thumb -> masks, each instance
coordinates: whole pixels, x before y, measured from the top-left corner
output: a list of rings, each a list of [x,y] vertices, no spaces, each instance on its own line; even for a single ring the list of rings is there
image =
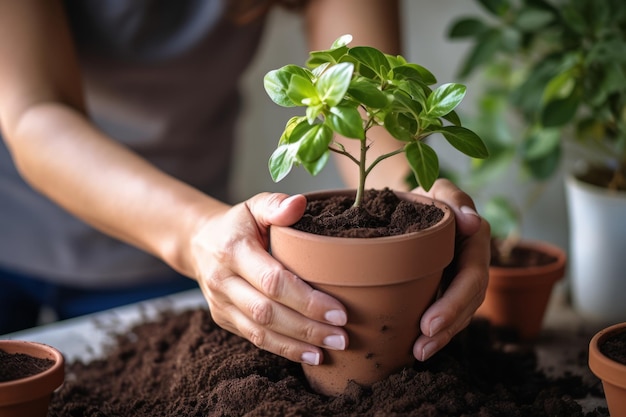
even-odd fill
[[[303,216],[306,206],[306,197],[300,194],[291,196],[281,193],[261,193],[246,201],[246,205],[258,224],[265,228],[271,225],[282,226],[288,226],[297,222]]]

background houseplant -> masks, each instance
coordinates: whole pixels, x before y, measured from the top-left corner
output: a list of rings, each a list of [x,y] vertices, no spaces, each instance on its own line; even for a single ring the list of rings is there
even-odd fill
[[[564,148],[580,164],[568,175],[567,182],[570,222],[570,268],[574,303],[580,312],[594,318],[610,321],[624,317],[626,309],[615,294],[626,292],[626,283],[621,272],[626,266],[620,252],[626,243],[626,227],[616,219],[609,220],[612,213],[623,213],[626,208],[626,33],[626,2],[610,0],[600,4],[590,0],[478,0],[489,16],[460,18],[449,33],[452,38],[471,39],[472,47],[463,65],[462,75],[469,75],[479,68],[487,68],[489,80],[501,80],[500,85],[493,91],[506,99],[506,105],[516,117],[503,119],[520,131],[519,147],[523,153],[525,165],[534,176],[547,178],[556,172]],[[603,203],[609,206],[586,208],[579,198],[582,194],[590,197],[591,204]],[[580,220],[579,213],[587,217]],[[494,159],[499,157],[495,150]]]
[[[305,67],[290,65],[269,72],[264,79],[265,90],[274,102],[285,107],[305,106],[305,115],[290,118],[269,163],[271,177],[278,182],[287,175],[294,165],[300,165],[313,175],[319,173],[329,160],[332,151],[352,160],[359,172],[359,186],[351,194],[355,207],[362,207],[366,178],[381,160],[403,152],[414,175],[427,191],[438,177],[439,165],[436,152],[423,141],[433,133],[441,133],[457,150],[474,157],[486,157],[486,149],[479,136],[462,126],[454,110],[465,96],[465,86],[458,84],[443,84],[433,91],[430,86],[437,81],[430,71],[399,56],[390,56],[370,47],[347,47],[352,37],[345,35],[334,42],[329,50],[312,52]],[[397,195],[404,199],[417,199],[423,204],[435,204],[443,214],[440,222],[422,232],[372,239],[351,239],[313,235],[290,228],[273,227],[270,234],[272,254],[294,273],[343,302],[348,310],[349,320],[346,328],[350,336],[350,348],[344,352],[327,352],[323,366],[304,366],[305,373],[315,390],[328,394],[339,394],[350,379],[360,383],[371,384],[412,361],[411,347],[419,328],[419,317],[435,297],[443,269],[451,261],[454,250],[454,221],[451,209],[440,203],[406,193]],[[368,162],[366,158],[370,145],[366,133],[374,126],[383,126],[399,143],[397,150]],[[334,138],[335,133],[361,142],[359,155],[352,155]],[[327,195],[309,195],[309,199],[327,199]],[[377,311],[374,301],[381,301],[383,306]],[[394,349],[393,341],[402,345]]]

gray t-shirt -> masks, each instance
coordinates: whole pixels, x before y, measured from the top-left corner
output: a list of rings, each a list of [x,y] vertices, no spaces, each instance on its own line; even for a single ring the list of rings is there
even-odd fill
[[[240,77],[253,57],[262,33],[263,18],[240,27],[225,16],[224,0],[65,0],[82,68],[90,116],[97,126],[168,173],[219,199],[228,200],[227,185],[236,120],[240,104],[238,85]],[[36,276],[45,280],[91,288],[130,285],[169,274],[170,270],[164,263],[137,249],[106,236],[70,215],[28,186],[18,174],[4,143],[0,141],[0,268]]]

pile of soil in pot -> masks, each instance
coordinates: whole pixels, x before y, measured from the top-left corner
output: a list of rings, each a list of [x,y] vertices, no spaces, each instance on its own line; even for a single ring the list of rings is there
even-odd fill
[[[538,369],[536,356],[532,349],[505,347],[492,338],[492,332],[485,321],[476,321],[429,361],[407,368],[368,388],[351,383],[342,395],[331,399],[313,392],[308,386],[300,365],[257,348],[249,342],[218,327],[204,308],[176,313],[164,312],[156,320],[142,324],[116,337],[103,358],[87,363],[76,362],[69,364],[66,381],[63,387],[53,395],[49,416],[169,416],[484,416],[585,416],[575,399],[584,397],[591,391],[578,376],[551,378]],[[608,416],[607,409],[599,409],[587,415]]]
[[[366,190],[360,207],[353,207],[354,198],[341,195],[334,195],[328,198],[320,200],[308,200],[304,216],[292,226],[299,230],[320,235],[354,238],[369,238],[400,235],[426,229],[438,223],[444,216],[444,212],[433,204],[427,204],[402,200],[390,188]]]
[[[621,331],[621,332],[608,336],[604,341],[599,347],[601,353],[611,359],[624,365],[626,365],[626,331]]]
[[[22,353],[10,353],[0,349],[0,383],[24,378],[38,374],[52,367],[55,363],[52,359],[34,357],[30,355]]]

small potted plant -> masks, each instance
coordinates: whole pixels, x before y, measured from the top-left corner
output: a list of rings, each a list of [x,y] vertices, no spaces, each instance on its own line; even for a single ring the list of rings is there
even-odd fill
[[[53,391],[63,383],[64,377],[64,358],[58,350],[50,346],[35,342],[11,340],[0,340],[0,416],[5,417],[45,417],[48,413],[48,407]]]
[[[454,110],[464,97],[467,88],[459,84],[445,84],[430,90],[436,80],[430,71],[399,56],[392,56],[368,46],[348,47],[352,36],[344,35],[335,41],[329,50],[311,52],[306,66],[289,65],[269,72],[264,79],[265,90],[274,102],[285,107],[305,107],[305,115],[290,118],[269,163],[270,174],[276,182],[285,177],[294,166],[302,166],[314,176],[321,171],[334,152],[354,161],[360,180],[357,189],[307,194],[308,208],[322,204],[334,195],[348,200],[346,213],[364,212],[369,194],[378,195],[377,190],[366,190],[366,179],[378,163],[393,155],[403,153],[417,180],[427,191],[438,177],[438,159],[434,150],[423,141],[431,135],[439,133],[459,151],[476,158],[487,157],[486,149],[479,136],[462,126]],[[270,244],[272,255],[298,276],[344,303],[348,311],[349,348],[344,351],[327,351],[321,366],[304,366],[304,371],[314,390],[332,395],[342,392],[349,380],[368,385],[413,362],[412,345],[418,335],[420,316],[436,296],[443,269],[452,259],[454,252],[454,220],[452,211],[444,204],[410,193],[394,192],[382,200],[397,199],[414,217],[418,207],[436,211],[436,220],[424,230],[407,229],[394,236],[356,238],[318,235],[289,227],[271,227]],[[371,146],[367,134],[374,126],[383,126],[398,142],[397,150],[379,157],[368,163],[366,157]],[[335,138],[335,134],[360,142],[360,152],[352,156]]]
[[[595,0],[547,0],[529,1],[501,0],[495,1],[477,0],[488,16],[463,17],[456,20],[450,32],[452,39],[467,39],[472,42],[469,53],[463,64],[462,75],[470,75],[479,68],[500,69],[492,78],[503,76],[510,82],[499,91],[506,97],[510,109],[515,111],[522,135],[520,145],[537,170],[544,169],[547,175],[555,171],[564,148],[578,161],[566,176],[567,203],[570,229],[570,273],[574,306],[588,318],[611,322],[622,319],[626,313],[626,307],[619,294],[626,292],[626,280],[622,279],[626,263],[622,249],[626,244],[626,227],[620,219],[626,209],[626,62],[623,51],[626,47],[626,2],[615,0],[604,1],[600,7]]]
[[[589,366],[592,371],[602,382],[607,403],[609,410],[611,416],[626,416],[626,322],[622,322],[608,327],[598,332],[592,339],[589,346]]]

